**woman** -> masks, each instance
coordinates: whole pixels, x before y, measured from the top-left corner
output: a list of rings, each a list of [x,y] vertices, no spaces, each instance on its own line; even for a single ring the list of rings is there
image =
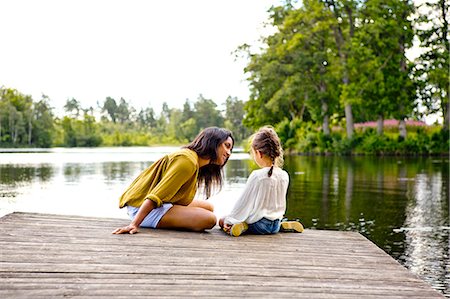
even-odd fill
[[[168,229],[182,229],[194,231],[200,231],[213,228],[216,224],[216,218],[213,212],[213,206],[208,202],[201,200],[193,200],[198,186],[203,186],[205,195],[209,198],[213,189],[222,187],[222,169],[228,160],[234,145],[234,140],[231,132],[225,129],[214,127],[203,129],[190,144],[175,152],[163,157],[154,163],[137,177],[120,198],[120,208],[127,207],[129,216],[132,220],[129,225],[116,229],[113,234],[129,233],[133,234],[137,232],[139,227],[163,228]]]

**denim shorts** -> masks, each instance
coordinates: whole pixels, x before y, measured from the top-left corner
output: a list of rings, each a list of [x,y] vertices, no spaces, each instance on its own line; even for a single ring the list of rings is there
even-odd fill
[[[273,220],[273,221],[266,218],[263,218],[258,221],[254,223],[250,224],[248,224],[248,228],[247,233],[252,234],[256,234],[260,235],[267,234],[274,234],[280,231],[281,222],[279,219]]]
[[[156,228],[158,224],[161,219],[173,205],[174,204],[168,203],[164,203],[163,205],[157,208],[154,208],[144,219],[140,225],[140,227],[155,228]],[[128,206],[127,205],[128,215],[132,221],[135,217],[139,209],[138,207]]]

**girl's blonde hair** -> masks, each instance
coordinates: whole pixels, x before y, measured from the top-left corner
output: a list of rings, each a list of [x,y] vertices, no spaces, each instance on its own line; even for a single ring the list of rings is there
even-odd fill
[[[283,151],[280,139],[274,129],[270,126],[265,126],[260,128],[256,133],[251,136],[251,147],[255,150],[257,150],[271,159],[272,165],[268,173],[269,177],[272,175],[273,169],[274,166],[281,167],[283,166]]]

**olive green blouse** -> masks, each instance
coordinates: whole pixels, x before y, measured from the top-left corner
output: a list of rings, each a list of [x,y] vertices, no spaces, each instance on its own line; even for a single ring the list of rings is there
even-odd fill
[[[189,149],[182,149],[173,153],[166,155],[154,163],[140,174],[131,184],[120,198],[120,208],[128,205],[136,207],[140,207],[146,199],[152,200],[158,208],[164,203],[172,203],[180,205],[187,205],[191,203],[195,195],[197,187],[197,179],[199,171],[198,157],[197,153]]]

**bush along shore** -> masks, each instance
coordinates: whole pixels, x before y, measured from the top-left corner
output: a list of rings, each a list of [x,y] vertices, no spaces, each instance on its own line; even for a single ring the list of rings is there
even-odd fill
[[[378,132],[376,126],[376,122],[370,122],[355,124],[355,133],[352,138],[347,138],[343,127],[334,127],[330,134],[326,135],[319,129],[311,125],[303,125],[290,132],[290,137],[283,128],[279,128],[287,154],[310,155],[373,155],[377,156],[390,155],[424,156],[449,156],[450,150],[450,132],[439,125],[435,125],[429,126],[422,122],[416,121],[408,121],[406,127],[406,138],[401,136],[398,131],[398,121],[392,120],[385,122],[382,133]]]

